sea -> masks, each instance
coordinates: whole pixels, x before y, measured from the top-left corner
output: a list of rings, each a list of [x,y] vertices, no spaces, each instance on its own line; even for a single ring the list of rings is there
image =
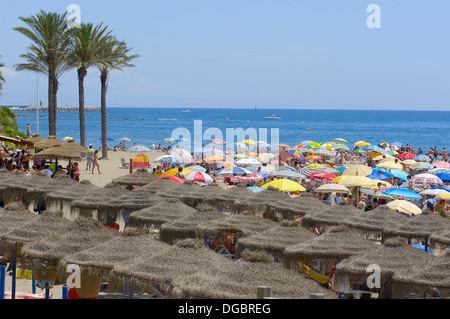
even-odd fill
[[[132,142],[126,142],[128,147],[134,144],[150,147],[152,143],[166,147],[171,144],[163,141],[168,138],[186,138],[190,142],[184,142],[184,148],[197,146],[201,144],[208,145],[213,137],[228,141],[233,139],[231,135],[235,133],[234,144],[241,141],[238,139],[255,139],[271,144],[280,143],[294,146],[304,141],[327,142],[340,138],[347,140],[351,151],[355,142],[364,141],[374,145],[383,142],[408,144],[426,151],[433,147],[437,147],[438,151],[450,147],[450,111],[412,111],[358,110],[270,109],[196,108],[185,109],[169,108],[144,108],[122,107],[122,108],[107,108],[108,142],[109,148],[119,144],[121,138],[127,137]],[[48,121],[47,112],[39,112],[39,122],[34,116],[36,112],[15,110],[20,130],[26,132],[27,124],[31,124],[31,133],[47,138],[48,134]],[[58,112],[57,129],[57,138],[72,137],[79,143],[80,138],[78,112]],[[101,127],[100,112],[86,112],[86,145],[93,144],[94,148],[101,148]],[[248,135],[243,138],[242,133]]]

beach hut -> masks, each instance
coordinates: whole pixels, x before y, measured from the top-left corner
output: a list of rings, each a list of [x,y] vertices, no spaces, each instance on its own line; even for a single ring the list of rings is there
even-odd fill
[[[109,273],[116,265],[128,265],[133,258],[138,258],[150,251],[160,251],[166,249],[167,244],[161,242],[150,237],[141,231],[128,229],[109,240],[105,241],[83,250],[77,252],[73,254],[69,254],[62,258],[58,265],[58,271],[63,277],[63,281],[67,282],[67,276],[71,273],[65,272],[69,265],[77,265],[80,269],[80,288],[74,287],[70,294],[80,298],[94,298],[98,296],[101,289],[102,284]],[[107,292],[111,294],[115,291],[107,286]],[[77,291],[74,294],[73,290]]]
[[[112,184],[115,185],[119,185],[125,187],[129,185],[136,186],[143,186],[156,181],[159,179],[154,174],[150,173],[145,169],[137,169],[137,170],[130,174],[128,174],[124,176],[113,179]]]
[[[69,220],[73,219],[72,210],[72,202],[76,200],[85,197],[95,192],[100,188],[90,183],[92,182],[85,180],[80,181],[82,182],[76,182],[72,185],[59,189],[54,190],[46,194],[45,203],[47,210],[58,210],[63,212],[63,216]]]
[[[269,229],[253,234],[247,237],[240,238],[236,246],[236,252],[237,258],[244,258],[251,252],[258,252],[262,251],[268,253],[275,262],[280,263],[284,263],[284,250],[288,247],[297,244],[305,242],[319,235],[303,227],[301,227],[297,221],[292,221],[284,220],[278,225]]]
[[[106,227],[97,221],[91,218],[79,217],[73,221],[61,226],[56,232],[49,233],[44,237],[27,244],[22,247],[23,262],[32,269],[38,287],[47,289],[51,289],[55,285],[64,284],[65,274],[60,272],[58,264],[63,258],[102,243],[113,239],[118,233]],[[92,278],[86,278],[81,277],[81,288],[92,292],[91,285],[98,283]]]
[[[198,211],[194,208],[185,204],[176,198],[169,198],[153,206],[147,207],[137,211],[134,211],[130,216],[126,227],[153,230],[159,230],[162,224],[178,219],[190,214],[193,214]]]
[[[255,216],[247,212],[243,212],[238,214],[234,214],[223,219],[218,219],[201,223],[196,227],[195,232],[196,238],[202,239],[208,246],[216,252],[228,258],[232,259],[236,259],[236,244],[238,243],[239,239],[253,235],[273,227],[278,224],[274,221],[273,221]]]
[[[334,275],[335,281],[342,283],[342,291],[358,288],[366,290],[370,289],[374,292],[378,292],[378,299],[397,299],[402,297],[398,295],[393,295],[392,286],[395,273],[402,271],[411,272],[417,269],[425,267],[435,257],[425,252],[409,246],[404,239],[398,238],[392,238],[387,240],[384,244],[364,254],[356,255],[344,260],[337,265]],[[376,270],[379,281],[369,276]],[[374,265],[376,265],[375,270],[370,270]],[[367,286],[375,286],[372,288]]]

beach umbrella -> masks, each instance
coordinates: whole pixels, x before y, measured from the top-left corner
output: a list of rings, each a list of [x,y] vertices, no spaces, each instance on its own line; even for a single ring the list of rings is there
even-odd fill
[[[223,162],[227,159],[223,157],[215,155],[211,155],[203,159],[203,162],[208,163],[212,163]]]
[[[412,169],[419,170],[426,170],[433,169],[433,167],[432,165],[425,162],[419,162],[415,164],[412,167]]]
[[[150,148],[147,147],[142,145],[135,145],[127,149],[128,152],[146,152],[150,151]]]
[[[76,140],[74,138],[70,137],[66,137],[62,138],[63,141],[68,142],[73,142]]]
[[[45,149],[60,146],[64,143],[63,142],[57,139],[56,136],[48,136],[47,139],[44,139],[34,144],[34,148],[39,149]]]
[[[433,174],[419,174],[414,176],[410,179],[415,183],[420,184],[442,184],[442,180],[437,176]]]
[[[81,160],[81,153],[79,152],[73,152],[65,150],[60,146],[56,146],[58,147],[53,147],[47,148],[40,152],[35,154],[32,158],[56,159],[56,160],[60,159],[71,160]]]
[[[430,162],[431,160],[431,158],[423,154],[421,154],[417,156],[414,159],[417,161],[426,162]]]
[[[413,191],[403,187],[392,187],[394,188],[389,188],[379,191],[382,193],[390,196],[397,197],[402,197],[406,199],[420,199],[423,197]]]
[[[171,143],[175,143],[175,140],[172,138],[166,138],[165,137],[164,142],[171,144]]]
[[[446,162],[433,162],[433,166],[437,168],[450,168],[450,163]]]
[[[257,144],[254,140],[248,139],[243,141],[240,143],[247,145],[257,145]]]
[[[260,154],[257,158],[257,160],[263,163],[267,163],[274,159],[275,157],[275,155],[270,153],[262,153],[264,154]]]
[[[261,165],[262,163],[256,159],[250,158],[246,158],[248,159],[242,159],[237,161],[236,164],[239,165]]]
[[[436,173],[438,174],[433,174],[435,175],[439,178],[444,182],[446,183],[450,182],[450,173]]]
[[[233,163],[229,161],[225,161],[225,162],[219,164],[218,166],[221,167],[225,168],[226,167],[235,167],[237,166]]]
[[[216,172],[215,174],[219,176],[251,176],[252,174],[253,173],[249,170],[244,168],[238,167],[226,167]]]
[[[406,181],[408,176],[410,176],[411,175],[407,172],[400,169],[390,169],[389,171],[392,176],[393,177],[397,178],[401,180]]]
[[[398,211],[409,216],[413,216],[422,214],[422,210],[419,207],[412,203],[408,201],[404,200],[395,200],[385,205],[389,208],[393,210]]]
[[[108,141],[114,141],[114,139],[108,137],[107,140]],[[104,139],[101,138],[98,140],[102,141]]]
[[[447,201],[450,200],[450,193],[442,193],[438,195],[437,195],[435,199],[438,200],[443,200]]]
[[[131,141],[132,140],[127,137],[123,137],[118,140],[122,141],[126,141],[131,142]]]
[[[171,180],[181,184],[185,182],[185,180],[179,177],[171,175],[162,175],[157,177],[161,179],[163,178],[167,178]]]
[[[183,137],[181,138],[180,138],[174,141],[177,143],[188,142],[189,142],[189,140]]]
[[[425,195],[438,196],[444,194],[448,194],[450,197],[450,191],[444,188],[440,187],[432,187],[434,188],[429,188],[425,190],[420,192],[421,195]]]
[[[390,170],[395,169],[402,170],[403,168],[403,166],[399,163],[392,162],[390,161],[385,161],[387,162],[383,162],[376,165],[376,167],[379,167],[384,168]]]
[[[280,144],[276,145],[276,147],[284,149],[286,149],[290,148],[290,146],[286,144]]]
[[[145,154],[141,153],[142,154],[138,154],[133,160],[133,162],[132,164],[133,168],[144,168],[148,167],[149,163],[149,159],[148,158]]]
[[[346,144],[350,143],[346,140],[342,138],[337,138],[332,141],[335,142],[339,144]]]
[[[173,168],[175,169],[171,169],[165,172],[165,175],[172,176],[173,176],[179,173],[179,169],[177,168]],[[195,172],[189,167],[183,167],[181,172],[184,176],[190,173],[191,173]]]
[[[397,158],[404,160],[411,159],[415,159],[413,160],[418,161],[418,159],[416,159],[417,156],[411,153],[402,153],[404,154],[397,155]]]
[[[413,165],[417,164],[417,161],[410,159],[406,159],[408,160],[403,160],[402,163],[404,165],[409,165],[413,166]]]
[[[287,170],[279,170],[275,171],[272,171],[268,173],[269,176],[274,177],[293,178],[307,179],[305,178],[307,177],[303,174],[295,171]]]
[[[369,146],[371,146],[371,144],[367,142],[363,141],[359,141],[355,143],[354,146],[364,147]]]
[[[366,177],[374,180],[385,180],[391,178],[387,176],[382,174],[370,174],[372,175],[369,175]]]
[[[371,174],[372,174],[373,171],[371,167],[364,165],[351,165],[347,167],[347,169],[341,174],[345,175],[360,176],[367,176]]]
[[[375,167],[373,168],[372,169],[372,174],[376,174],[388,176],[386,177],[390,178],[392,176],[388,170],[384,168],[380,167]]]
[[[321,146],[319,143],[315,142],[310,142],[312,143],[308,143],[306,146],[306,148],[310,148],[315,149],[322,147]]]
[[[252,191],[252,192],[257,193],[263,191],[265,191],[265,189],[260,187],[253,186],[250,186],[246,188]]]
[[[270,187],[277,189],[282,192],[287,192],[306,191],[306,189],[298,183],[291,180],[285,179],[279,179],[270,182],[263,185],[262,188],[267,189]]]
[[[343,144],[336,144],[332,146],[333,149],[340,150],[348,150],[346,151],[350,150],[349,147]]]
[[[187,167],[188,169],[193,171],[196,172],[206,172],[207,169],[201,166],[197,165],[192,165],[194,166],[189,166]]]
[[[199,172],[194,172],[185,176],[186,181],[187,180],[191,180],[197,182],[206,183],[204,184],[209,184],[213,182],[213,180],[211,176],[205,173]]]
[[[308,178],[316,182],[324,184],[328,184],[330,181],[336,178],[336,176],[332,174],[324,172],[317,172],[307,175],[307,179]]]
[[[179,148],[174,148],[170,153],[170,155],[173,155],[179,159],[180,159],[185,163],[192,164],[194,161],[192,155],[187,150]]]
[[[220,139],[212,139],[210,142],[217,145],[225,145],[226,143],[224,140]]]
[[[448,168],[435,168],[427,171],[429,172],[427,173],[432,174],[449,173],[450,173],[450,169]]]
[[[169,163],[174,163],[176,161],[176,157],[172,155],[162,155],[164,156],[157,157],[154,161],[154,162]]]
[[[337,167],[336,170],[342,174],[347,168],[348,167],[343,166],[339,166],[341,167]]]
[[[402,148],[400,147],[404,145],[404,144],[400,142],[393,142],[395,143],[391,143],[391,147],[394,146],[395,146],[399,148]]]
[[[349,193],[351,192],[346,186],[338,184],[324,184],[315,189],[314,192],[318,192],[329,193],[327,192],[333,193],[331,192],[340,193]]]
[[[305,159],[308,160],[316,160],[321,159],[321,156],[315,155],[308,155],[310,156],[306,156]]]
[[[372,186],[374,180],[372,180],[364,176],[343,175],[342,175],[331,181],[332,183],[336,183],[348,187]]]
[[[303,160],[305,159],[303,155],[297,150],[287,150],[286,152],[293,156],[293,157]]]
[[[265,177],[264,175],[257,172],[250,172],[252,173],[251,175],[243,176],[237,176],[237,179],[240,181],[248,181],[253,182],[260,181],[265,179]]]

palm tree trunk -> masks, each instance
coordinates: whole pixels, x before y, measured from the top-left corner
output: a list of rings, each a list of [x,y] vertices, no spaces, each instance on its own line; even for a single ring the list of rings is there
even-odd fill
[[[85,115],[84,94],[84,79],[87,73],[88,72],[84,69],[80,68],[79,70],[78,68],[78,75],[79,97],[79,109],[80,131],[80,143],[82,146],[86,146],[86,136],[85,119]]]
[[[57,129],[57,114],[58,106],[57,93],[59,89],[59,83],[55,76],[55,80],[53,86],[53,105],[54,103],[53,114],[55,135],[56,137]]]
[[[101,128],[102,134],[101,132],[102,138],[102,158],[107,160],[108,156],[107,133],[107,123],[106,104],[107,82],[108,75],[108,71],[102,71],[101,76]]]
[[[53,67],[52,63],[49,63],[49,70],[48,81],[49,79],[48,88],[48,111],[49,131],[49,135],[52,136],[56,136],[56,120],[54,110],[55,107],[54,102],[54,91],[55,79]]]

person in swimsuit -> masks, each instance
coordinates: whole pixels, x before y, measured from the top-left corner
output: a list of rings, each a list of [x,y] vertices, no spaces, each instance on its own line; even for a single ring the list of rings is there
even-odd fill
[[[100,168],[98,160],[98,155],[99,151],[97,149],[94,154],[94,160],[92,166],[92,174],[94,174],[95,167],[97,167],[98,171],[99,174],[103,174],[100,172]]]

